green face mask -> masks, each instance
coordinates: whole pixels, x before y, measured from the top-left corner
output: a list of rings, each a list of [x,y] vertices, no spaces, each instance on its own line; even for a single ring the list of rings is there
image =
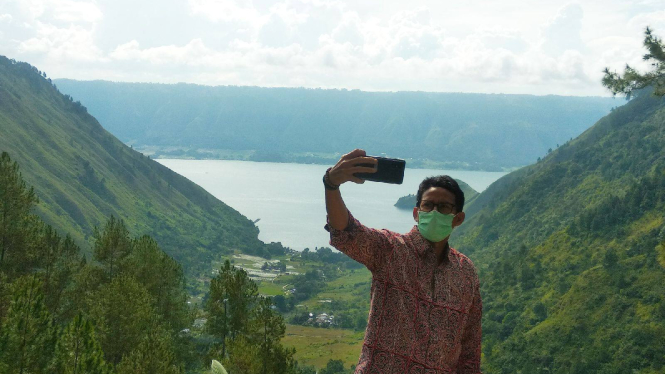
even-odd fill
[[[435,210],[428,212],[418,211],[418,230],[424,238],[432,242],[440,242],[451,234],[452,230],[452,222],[455,216],[452,214],[442,214]]]

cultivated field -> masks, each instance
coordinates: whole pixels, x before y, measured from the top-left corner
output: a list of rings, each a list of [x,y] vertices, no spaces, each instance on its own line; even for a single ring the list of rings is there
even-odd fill
[[[286,325],[286,335],[282,340],[282,344],[287,347],[296,347],[296,353],[295,357],[300,364],[314,366],[318,368],[326,367],[327,362],[331,359],[339,359],[343,361],[345,368],[357,363],[361,350],[364,332],[355,332],[350,330],[321,328],[292,325]]]

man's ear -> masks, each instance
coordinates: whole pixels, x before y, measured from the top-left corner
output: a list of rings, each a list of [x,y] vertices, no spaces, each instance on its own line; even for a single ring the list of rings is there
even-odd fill
[[[452,223],[452,227],[456,227],[460,225],[464,222],[465,217],[465,213],[463,212],[459,212],[454,218]]]
[[[419,208],[415,207],[413,209],[413,217],[416,222],[418,222],[418,209]]]

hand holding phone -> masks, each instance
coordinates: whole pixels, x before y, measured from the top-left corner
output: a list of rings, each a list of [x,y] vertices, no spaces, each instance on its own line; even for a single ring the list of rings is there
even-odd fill
[[[365,151],[360,149],[357,149],[342,156],[338,162],[325,174],[330,184],[338,186],[349,181],[359,184],[363,184],[365,180],[356,176],[355,173],[365,173],[370,174],[376,172],[377,159],[367,157]]]
[[[356,173],[353,175],[364,180],[395,184],[402,184],[404,176],[405,166],[405,160],[399,159],[370,156],[366,156],[377,160],[377,170],[373,173]],[[358,166],[374,166],[371,164],[358,164]]]

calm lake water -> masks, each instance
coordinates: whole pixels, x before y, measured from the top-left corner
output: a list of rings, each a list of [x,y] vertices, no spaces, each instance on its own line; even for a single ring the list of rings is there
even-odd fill
[[[321,179],[328,166],[240,161],[158,159],[157,161],[199,185],[213,195],[252,220],[261,219],[257,224],[260,230],[259,239],[265,242],[280,242],[285,246],[298,250],[317,247],[329,246],[329,235],[323,228],[326,221],[324,190]],[[411,211],[400,210],[393,206],[397,199],[408,194],[415,194],[419,184],[425,177],[446,174],[464,181],[479,192],[507,173],[450,170],[406,169],[403,185],[397,185],[369,182],[362,185],[347,183],[342,186],[341,190],[347,206],[354,216],[367,226],[392,230],[398,232],[408,232],[414,224]]]

